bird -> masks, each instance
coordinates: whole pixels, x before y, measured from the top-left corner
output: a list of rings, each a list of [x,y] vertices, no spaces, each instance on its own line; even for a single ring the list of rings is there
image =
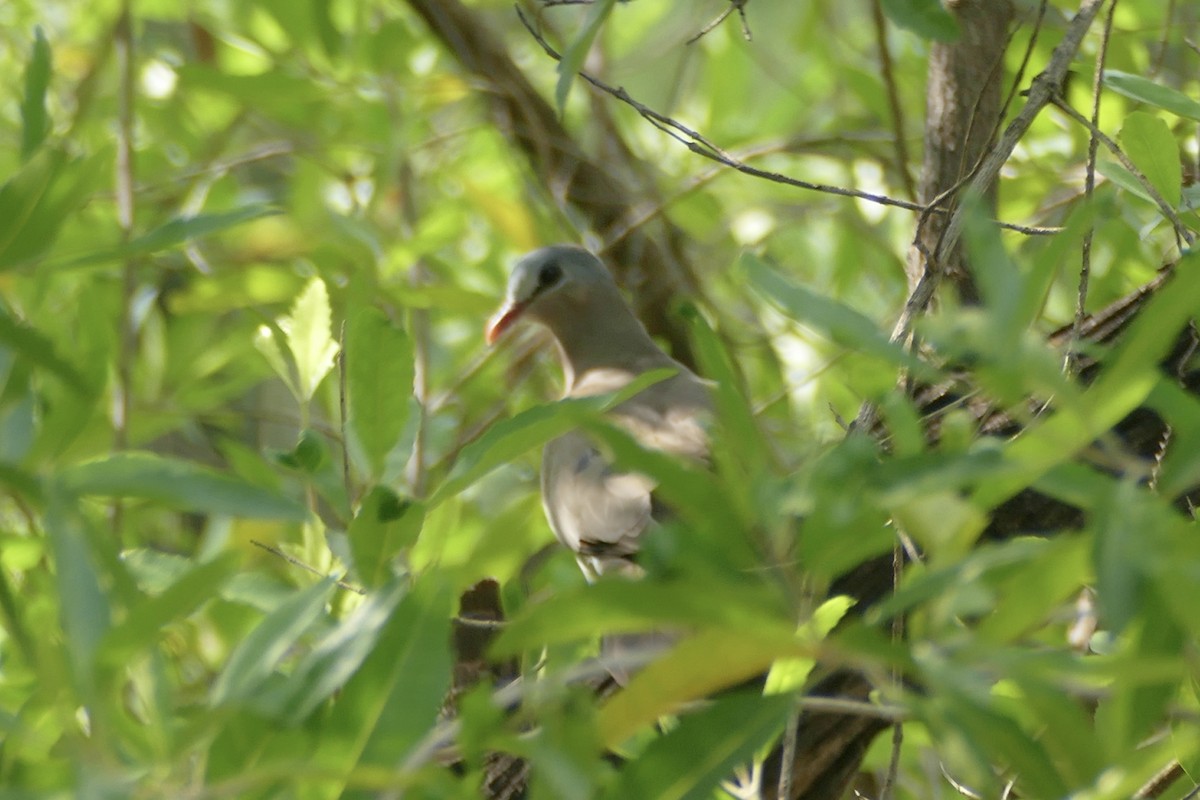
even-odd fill
[[[664,352],[653,340],[624,299],[613,278],[600,259],[584,248],[566,244],[539,248],[519,259],[512,270],[503,304],[486,326],[485,337],[490,346],[518,322],[529,321],[547,328],[556,345],[563,374],[565,398],[580,398],[616,392],[649,370],[670,369],[675,372],[611,409],[606,416],[643,447],[702,464],[708,459],[712,402],[710,384]],[[573,552],[586,578],[593,582],[610,573],[634,579],[644,572],[635,562],[643,536],[670,512],[654,496],[655,482],[647,476],[617,469],[582,431],[574,430],[552,440],[544,446],[541,473],[542,505],[555,537]]]

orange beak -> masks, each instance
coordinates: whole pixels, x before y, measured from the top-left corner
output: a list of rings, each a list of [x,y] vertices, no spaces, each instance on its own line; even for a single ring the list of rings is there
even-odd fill
[[[490,319],[485,329],[485,340],[489,346],[493,345],[506,330],[511,327],[525,310],[526,304],[519,302],[515,302],[510,305],[505,306]]]

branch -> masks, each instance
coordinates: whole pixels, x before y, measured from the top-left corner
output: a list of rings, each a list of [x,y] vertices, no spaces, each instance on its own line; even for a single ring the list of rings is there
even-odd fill
[[[983,195],[995,184],[1001,169],[1038,114],[1056,98],[1074,57],[1103,0],[1084,0],[1082,7],[1072,22],[1063,39],[1055,49],[1047,68],[1033,79],[1025,105],[1017,116],[1005,130],[1001,140],[983,161],[969,185],[970,190],[977,195]],[[892,342],[900,342],[908,337],[914,320],[927,308],[935,292],[940,276],[937,268],[926,268],[909,297],[892,333]],[[959,242],[965,220],[964,206],[956,205],[934,256],[934,265],[941,263]]]
[[[579,77],[597,89],[624,103],[661,131],[682,144],[693,153],[747,175],[798,188],[863,200],[881,205],[919,212],[926,210],[926,205],[850,188],[812,182],[751,166],[739,160],[703,135],[675,119],[655,110],[635,99],[623,87],[615,87],[584,71],[579,71]],[[562,57],[533,26],[518,6],[516,12],[529,33],[551,58],[560,61]],[[997,222],[1002,227],[1029,235],[1051,235],[1060,232],[1060,228],[1046,228],[1003,222]],[[945,209],[935,209],[944,214]]]
[[[1077,363],[1076,349],[1083,323],[1091,269],[1091,252],[1095,228],[1094,219],[1085,231],[1081,247],[1081,259],[1075,313],[1072,329],[1072,339],[1066,355],[1065,366],[1068,373],[1074,373]],[[1118,0],[1113,0],[1107,16],[1093,74],[1091,122],[1094,130],[1098,130],[1098,125],[1102,91],[1102,80],[1116,7]],[[1095,168],[1099,139],[1093,132],[1089,137],[1086,166],[1084,195],[1088,207],[1092,205],[1095,182]]]

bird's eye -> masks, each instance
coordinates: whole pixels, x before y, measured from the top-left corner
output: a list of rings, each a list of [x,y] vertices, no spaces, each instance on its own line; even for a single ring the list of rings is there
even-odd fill
[[[543,265],[538,275],[538,289],[544,289],[550,287],[558,281],[561,277],[562,271],[559,265],[554,262]]]

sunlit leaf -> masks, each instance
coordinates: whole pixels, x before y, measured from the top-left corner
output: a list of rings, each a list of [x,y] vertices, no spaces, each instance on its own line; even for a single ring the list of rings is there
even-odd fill
[[[705,697],[721,689],[736,685],[763,672],[779,657],[815,657],[815,648],[790,636],[775,638],[756,636],[748,630],[714,628],[685,639],[664,656],[648,665],[635,675],[623,691],[613,696],[602,708],[599,722],[602,739],[611,747],[618,746],[644,726],[650,725],[660,717],[677,712],[685,703]]]
[[[284,333],[298,373],[298,387],[301,399],[307,401],[311,399],[318,385],[333,367],[339,347],[332,335],[330,302],[325,284],[320,278],[313,278],[296,299],[288,316],[277,321]]]
[[[277,328],[264,324],[258,328],[254,341],[254,346],[265,359],[277,376],[281,379],[298,402],[303,401],[294,371],[280,343],[280,339],[284,338],[282,332],[276,335]]]
[[[798,641],[814,647],[829,634],[846,613],[854,604],[854,599],[840,594],[825,601],[813,612],[813,616],[798,627],[796,635]],[[782,694],[800,689],[817,662],[812,658],[785,658],[777,661],[772,665],[763,688],[764,694]]]
[[[347,424],[351,435],[350,445],[363,454],[361,461],[371,468],[371,477],[377,479],[382,476],[388,452],[396,445],[407,422],[414,375],[414,364],[412,343],[402,329],[392,324],[383,313],[373,308],[366,308],[353,315],[347,322],[345,348],[348,412]]]
[[[1169,205],[1174,208],[1180,204],[1182,186],[1182,171],[1177,143],[1167,124],[1156,116],[1144,112],[1134,111],[1127,115],[1122,126],[1119,137],[1126,154]]]

